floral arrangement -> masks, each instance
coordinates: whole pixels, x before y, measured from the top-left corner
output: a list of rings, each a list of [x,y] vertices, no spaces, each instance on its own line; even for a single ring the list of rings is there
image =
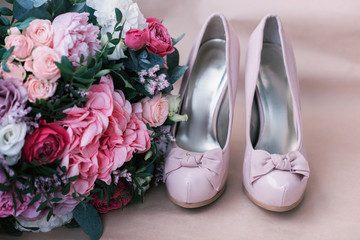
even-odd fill
[[[21,235],[22,231],[49,231],[55,227],[63,225],[70,227],[80,226],[93,240],[101,237],[101,227],[100,213],[105,213],[113,209],[122,208],[130,202],[140,201],[152,182],[156,184],[162,179],[163,160],[167,145],[171,141],[170,126],[176,121],[186,120],[186,116],[177,115],[180,98],[170,94],[174,84],[186,70],[187,66],[179,66],[179,54],[174,46],[181,38],[175,39],[171,37],[162,22],[155,18],[144,18],[137,4],[130,0],[108,0],[105,5],[101,0],[72,1],[68,0],[7,0],[14,8],[0,8],[0,219],[0,228],[10,234]]]

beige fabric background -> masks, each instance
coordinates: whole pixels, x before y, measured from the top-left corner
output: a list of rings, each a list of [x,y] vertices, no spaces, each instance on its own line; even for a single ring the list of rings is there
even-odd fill
[[[223,196],[213,204],[203,208],[191,210],[179,208],[168,200],[163,185],[148,192],[144,203],[129,206],[122,210],[113,211],[103,216],[103,239],[155,239],[159,240],[180,239],[311,239],[335,240],[340,239],[360,239],[360,126],[360,2],[356,0],[306,0],[302,1],[228,0],[215,1],[211,0],[138,0],[139,5],[145,16],[152,16],[163,20],[172,35],[177,36],[186,33],[185,37],[178,45],[181,55],[181,62],[186,63],[192,42],[204,21],[212,13],[218,11],[224,13],[238,33],[241,46],[241,62],[239,84],[231,146],[231,161],[227,189]],[[285,213],[274,213],[261,209],[250,202],[242,191],[242,178],[241,174],[245,142],[244,101],[244,61],[248,37],[264,15],[271,12],[279,14],[286,32],[292,40],[297,61],[301,92],[305,144],[311,169],[311,175],[304,200],[295,210]],[[48,233],[25,233],[22,239],[89,239],[80,229],[71,230],[64,228],[60,228]],[[0,239],[18,239],[1,235]]]

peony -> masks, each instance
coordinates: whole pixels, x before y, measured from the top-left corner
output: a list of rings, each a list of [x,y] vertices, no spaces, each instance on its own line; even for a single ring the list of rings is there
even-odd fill
[[[27,128],[26,124],[23,122],[19,123],[11,123],[4,126],[0,126],[0,153],[4,155],[7,163],[7,165],[13,165],[17,163],[21,156],[21,150],[24,145],[26,132]]]
[[[122,35],[120,36],[123,40],[126,36],[126,33],[131,29],[138,29],[142,30],[147,27],[146,20],[143,15],[140,11],[138,5],[131,0],[107,0],[106,5],[100,0],[87,0],[86,4],[95,10],[94,16],[95,14],[97,21],[101,27],[101,32],[102,38],[101,42],[103,46],[108,40],[106,32],[113,33],[116,23],[115,8],[118,8],[122,13],[123,17],[121,23],[123,26]],[[126,46],[122,40],[116,47],[114,53],[108,56],[110,60],[117,60],[125,57],[124,52],[122,51],[126,50]],[[113,36],[119,36],[119,32],[116,31]],[[112,46],[110,43],[110,47]]]
[[[128,150],[127,161],[129,161],[132,157],[134,153],[143,153],[149,150],[151,146],[150,139],[150,137],[146,126],[143,121],[142,121],[137,117],[133,114],[129,122],[126,130],[123,136],[126,146],[128,146]]]
[[[26,136],[25,143],[23,150],[23,154],[24,160],[30,163],[36,161],[41,164],[48,164],[61,157],[69,143],[69,136],[66,130],[60,126],[54,123],[48,123],[47,124],[45,120],[41,120],[37,129],[31,134]]]
[[[57,83],[55,82],[50,82],[46,80],[40,80],[33,76],[34,75],[29,75],[28,79],[27,80],[24,85],[26,88],[28,92],[28,99],[29,101],[34,103],[37,99],[47,99],[52,96],[53,96],[56,90]]]
[[[148,27],[144,30],[142,37],[146,43],[146,48],[150,53],[154,53],[159,55],[162,57],[173,52],[175,50],[173,46],[172,45],[172,40],[166,28],[162,25],[160,21],[155,18],[147,18],[147,22],[149,23]]]
[[[17,219],[18,222],[15,227],[21,231],[48,232],[53,229],[61,226],[68,223],[72,220],[73,216],[71,212],[63,215],[58,215],[53,214],[50,218],[48,222],[47,219],[47,215],[43,216],[41,219],[33,221],[27,221],[20,218]],[[32,230],[28,228],[38,228],[38,230]]]
[[[9,49],[13,46],[15,47],[14,48],[11,55],[17,60],[20,61],[25,61],[26,58],[29,57],[33,49],[34,45],[33,41],[29,38],[21,34],[19,30],[16,28],[11,28],[10,30],[10,34],[9,36],[5,38],[5,49]]]
[[[26,72],[24,68],[21,64],[19,64],[12,62],[8,62],[6,63],[10,71],[11,72],[7,72],[1,68],[0,71],[0,73],[5,81],[6,80],[13,78],[14,79],[18,79],[21,84],[26,77]]]
[[[111,115],[113,110],[113,99],[112,95],[114,91],[113,81],[110,75],[106,76],[101,77],[100,82],[99,84],[93,85],[89,88],[89,93],[87,97],[90,99],[86,102],[86,106],[90,109],[99,111],[107,117]]]
[[[38,79],[47,80],[51,82],[56,82],[56,80],[60,78],[60,71],[57,67],[55,63],[56,62],[61,62],[61,58],[58,52],[48,47],[44,46],[40,47],[37,47],[32,53],[31,59],[29,59],[26,61],[24,66],[27,71],[31,71]]]
[[[62,55],[67,56],[71,62],[72,61],[74,66],[77,66],[79,64],[82,54],[86,59],[90,52],[94,56],[97,51],[100,51],[100,42],[97,38],[99,33],[99,29],[98,27],[88,23],[88,19],[89,13],[85,13],[67,12],[69,13],[62,14],[56,17],[53,21],[53,28],[57,30],[54,33],[53,47]]]
[[[125,42],[126,46],[130,48],[130,49],[137,50],[141,49],[145,44],[145,42],[143,38],[142,37],[143,31],[142,31],[138,29],[131,29],[126,33]]]
[[[80,153],[75,150],[64,156],[61,163],[61,166],[65,166],[67,169],[67,176],[71,177],[72,176],[79,176],[77,180],[73,182],[73,186],[76,190],[79,193],[86,196],[90,194],[90,192],[94,187],[95,181],[97,177],[98,167],[98,162],[96,154],[90,158],[89,157],[85,157]],[[69,195],[70,195],[75,191],[71,188]]]
[[[34,44],[34,46],[45,46],[52,47],[53,41],[53,36],[54,34],[53,29],[49,20],[35,19],[29,25],[23,32],[24,35],[32,40]]]
[[[106,213],[110,211],[111,210],[121,208],[125,206],[131,201],[132,197],[131,193],[130,184],[128,183],[119,182],[118,187],[120,188],[115,190],[113,195],[111,196],[109,201],[109,205],[108,206],[106,196],[103,197],[103,201],[102,202],[96,193],[90,203],[92,204],[99,213]]]
[[[162,98],[160,93],[151,99],[148,97],[144,98],[141,102],[142,106],[142,120],[146,123],[147,123],[152,127],[157,127],[162,125],[166,120],[169,113],[169,106],[168,99],[166,98]]]

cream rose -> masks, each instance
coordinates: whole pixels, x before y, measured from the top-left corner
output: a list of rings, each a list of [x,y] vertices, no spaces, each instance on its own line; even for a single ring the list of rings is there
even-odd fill
[[[5,49],[9,49],[13,46],[15,47],[14,48],[11,55],[17,60],[20,61],[25,61],[26,58],[29,57],[33,49],[34,44],[32,40],[29,38],[25,36],[20,34],[19,30],[16,28],[11,28],[10,30],[10,34],[9,36],[5,38]]]
[[[20,157],[22,147],[23,147],[25,141],[25,137],[27,128],[26,124],[23,122],[19,123],[11,123],[4,126],[0,128],[0,153],[4,155],[8,165],[12,165],[16,164]]]
[[[32,75],[30,75],[24,85],[26,88],[28,92],[28,100],[31,102],[35,102],[37,98],[38,99],[47,99],[52,96],[53,96],[56,90],[57,84],[56,82],[50,82],[46,80],[40,80],[35,77]]]
[[[34,75],[39,79],[45,80],[49,80],[51,82],[55,82],[59,77],[60,79],[60,71],[57,67],[55,63],[56,62],[61,62],[61,58],[59,53],[54,50],[48,47],[44,46],[40,47],[37,47],[32,53],[32,59],[27,60],[24,65],[26,70],[29,71],[33,72]]]
[[[142,106],[142,120],[146,123],[147,123],[152,127],[157,127],[162,125],[166,120],[169,113],[169,106],[168,99],[166,98],[162,98],[160,93],[151,99],[148,97],[144,98],[141,102]]]
[[[32,40],[35,46],[42,46],[40,45],[52,47],[53,41],[53,37],[54,35],[51,23],[49,20],[36,19],[31,22],[28,27],[24,30],[23,34]]]

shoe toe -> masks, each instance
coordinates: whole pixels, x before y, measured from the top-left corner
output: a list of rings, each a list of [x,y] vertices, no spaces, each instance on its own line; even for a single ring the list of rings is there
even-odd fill
[[[173,172],[167,177],[166,181],[166,185],[168,193],[176,202],[188,204],[197,203],[203,202],[208,200],[215,196],[217,192],[210,183],[204,174],[203,175],[200,168],[187,168],[183,167]]]
[[[298,202],[301,198],[304,192],[306,186],[306,182],[301,175],[292,173],[287,171],[275,170],[262,177],[253,183],[253,197],[258,201],[269,206],[284,208],[291,206]]]

